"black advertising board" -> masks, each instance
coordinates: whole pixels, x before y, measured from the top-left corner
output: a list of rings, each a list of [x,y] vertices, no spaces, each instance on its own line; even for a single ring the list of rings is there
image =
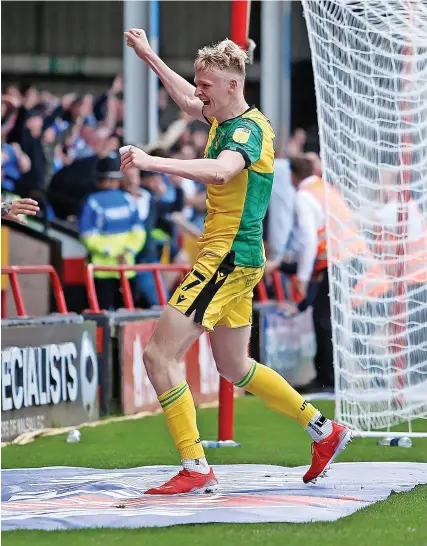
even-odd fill
[[[130,311],[126,310],[103,312],[99,313],[85,312],[83,316],[85,320],[94,321],[97,326],[97,346],[99,377],[100,401],[100,413],[103,417],[120,411],[122,403],[121,399],[122,387],[122,371],[120,365],[119,342],[119,337],[120,325],[124,322],[131,322],[149,318],[158,318],[162,311],[158,309],[156,310],[142,310]]]
[[[2,441],[8,441],[22,433],[48,427],[77,425],[84,422],[97,420],[99,416],[98,399],[98,362],[96,350],[96,327],[94,322],[86,321],[78,323],[64,323],[60,322],[46,325],[30,325],[2,327],[1,352],[1,379]]]

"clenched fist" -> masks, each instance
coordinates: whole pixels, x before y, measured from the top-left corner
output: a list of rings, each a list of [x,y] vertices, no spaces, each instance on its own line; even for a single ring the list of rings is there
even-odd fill
[[[150,46],[145,32],[143,29],[138,29],[134,28],[124,33],[126,40],[126,44],[134,49],[135,53],[142,59],[146,58],[146,57],[152,50]]]
[[[130,167],[135,167],[141,170],[151,170],[151,161],[149,161],[153,158],[141,149],[134,146],[128,145],[120,148],[121,164],[120,170],[123,171]]]

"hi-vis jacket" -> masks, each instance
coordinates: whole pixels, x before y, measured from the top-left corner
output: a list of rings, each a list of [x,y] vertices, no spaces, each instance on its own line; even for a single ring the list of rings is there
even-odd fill
[[[87,199],[83,207],[79,220],[79,228],[81,237],[88,250],[91,263],[99,265],[118,265],[122,263],[135,264],[135,254],[140,251],[144,244],[146,235],[138,210],[137,203],[130,194],[121,190],[105,190],[91,194]],[[119,278],[120,274],[112,272],[95,271],[94,276],[98,278]],[[136,272],[128,272],[127,277],[134,277]]]
[[[297,212],[299,241],[300,246],[297,275],[300,280],[307,281],[313,273],[325,269],[328,264],[328,252],[334,263],[338,265],[357,261],[364,266],[362,271],[358,271],[358,279],[353,287],[352,305],[357,305],[363,302],[364,296],[377,297],[383,295],[390,289],[392,284],[381,265],[374,257],[356,224],[351,210],[339,192],[330,184],[326,184],[330,249],[327,248],[325,190],[323,181],[320,177],[312,176],[303,181],[298,188],[296,208]]]

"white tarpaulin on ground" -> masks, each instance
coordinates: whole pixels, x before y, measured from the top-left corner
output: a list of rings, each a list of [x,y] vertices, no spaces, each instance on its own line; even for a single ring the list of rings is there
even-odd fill
[[[397,492],[409,491],[417,485],[427,483],[427,463],[385,463],[338,463],[333,465],[327,478],[314,485],[305,485],[301,479],[308,467],[291,468],[263,465],[238,465],[216,466],[215,471],[221,487],[216,495],[188,495],[173,497],[143,495],[144,491],[171,478],[179,469],[169,466],[143,467],[124,470],[106,470],[72,467],[58,467],[2,470],[2,505],[1,518],[3,531],[21,528],[46,530],[103,527],[147,527],[194,523],[226,522],[237,523],[334,521],[388,497],[392,491]]]

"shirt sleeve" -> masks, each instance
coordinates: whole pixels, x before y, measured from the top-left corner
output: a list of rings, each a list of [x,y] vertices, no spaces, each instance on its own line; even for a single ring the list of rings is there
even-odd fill
[[[282,259],[289,242],[295,222],[295,201],[296,193],[290,179],[290,173],[289,166],[286,160],[275,160],[275,167],[272,194],[269,205],[268,228],[268,241],[271,254],[270,259]]]
[[[98,224],[98,215],[96,209],[93,205],[90,198],[85,202],[79,218],[79,231],[81,236],[85,237],[94,233],[99,233]]]
[[[249,119],[241,118],[230,128],[223,150],[229,150],[241,153],[245,161],[245,168],[247,168],[260,159],[261,155],[263,137],[261,127],[255,122]]]

